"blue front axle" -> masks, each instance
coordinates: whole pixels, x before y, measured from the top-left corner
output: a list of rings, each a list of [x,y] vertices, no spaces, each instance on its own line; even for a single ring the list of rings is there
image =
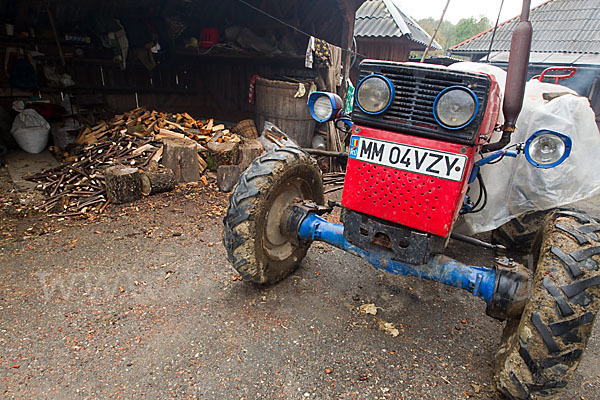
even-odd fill
[[[496,273],[495,269],[483,267],[466,265],[443,255],[435,255],[427,265],[411,265],[391,259],[393,254],[384,250],[378,251],[367,251],[349,243],[343,235],[344,226],[332,223],[313,213],[309,213],[301,223],[298,235],[300,240],[307,241],[321,241],[360,257],[368,261],[374,268],[398,275],[406,275],[423,278],[466,290],[490,304],[494,293],[496,281]]]

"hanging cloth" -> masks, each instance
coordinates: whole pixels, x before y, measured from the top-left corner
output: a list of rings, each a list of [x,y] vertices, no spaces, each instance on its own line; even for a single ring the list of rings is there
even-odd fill
[[[305,67],[308,68],[312,69],[313,67],[313,55],[315,38],[311,36],[309,39],[306,51],[305,58]]]
[[[328,67],[332,66],[332,59],[330,45],[325,40],[315,38],[314,52],[316,60],[318,65],[322,67]]]

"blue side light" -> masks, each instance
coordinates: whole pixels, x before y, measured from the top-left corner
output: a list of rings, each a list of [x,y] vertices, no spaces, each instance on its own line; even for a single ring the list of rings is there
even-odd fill
[[[395,95],[395,88],[392,82],[386,77],[382,75],[378,74],[371,74],[362,79],[357,86],[355,90],[355,104],[358,105],[359,109],[363,112],[370,115],[378,115],[384,112],[390,107],[393,102]],[[362,84],[367,80],[373,78],[379,78],[385,81],[390,90],[390,98],[388,102],[385,107],[381,110],[377,112],[370,112],[365,110],[361,105],[358,99],[359,90]]]
[[[463,86],[455,85],[456,86],[451,86],[441,91],[436,97],[434,101],[433,108],[433,114],[436,121],[439,125],[446,129],[453,130],[458,130],[463,128],[469,125],[474,120],[478,113],[479,109],[479,101],[476,95],[472,90],[468,88]],[[472,117],[467,122],[460,126],[456,127],[451,127],[446,125],[439,120],[436,110],[437,104],[440,98],[446,93],[453,90],[462,90],[468,93],[473,99],[475,103],[475,110]]]
[[[561,164],[569,157],[572,147],[572,142],[571,138],[567,135],[559,132],[547,129],[543,129],[535,132],[527,139],[524,150],[525,156],[528,162],[534,166],[538,168],[546,169],[555,167]],[[541,164],[532,159],[530,152],[529,152],[531,143],[537,138],[546,135],[553,135],[557,137],[562,140],[565,146],[565,150],[561,158],[553,163],[549,164]]]
[[[327,92],[319,91],[309,94],[308,105],[311,115],[317,122],[321,123],[329,121],[333,118],[334,115],[339,109],[338,99],[337,99],[335,94]],[[324,119],[317,116],[314,112],[314,105],[317,100],[323,96],[327,96],[331,104],[332,108],[332,113],[328,117]]]

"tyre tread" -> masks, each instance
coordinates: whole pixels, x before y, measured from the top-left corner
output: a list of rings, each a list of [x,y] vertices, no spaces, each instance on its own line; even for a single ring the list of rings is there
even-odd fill
[[[579,364],[591,333],[594,321],[600,307],[600,269],[585,268],[592,260],[599,261],[600,247],[593,233],[600,230],[600,226],[587,228],[595,220],[578,211],[561,210],[555,212],[544,221],[544,236],[540,243],[540,254],[536,276],[536,289],[525,310],[520,323],[511,334],[505,332],[503,345],[498,353],[496,378],[499,390],[514,400],[555,398],[565,386]],[[583,305],[575,302],[573,298],[585,291],[589,295],[590,303]],[[527,368],[521,369],[512,366],[520,364]],[[585,236],[585,240],[578,238],[580,234]]]

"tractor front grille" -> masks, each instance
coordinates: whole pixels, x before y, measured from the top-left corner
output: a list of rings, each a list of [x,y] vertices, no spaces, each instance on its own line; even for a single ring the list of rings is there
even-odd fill
[[[386,76],[393,84],[395,88],[395,97],[392,104],[384,113],[377,115],[370,115],[363,112],[355,105],[353,112],[353,120],[356,124],[390,130],[463,144],[474,144],[486,109],[491,82],[486,75],[447,70],[443,67],[432,67],[381,61],[366,61],[361,64],[361,79],[372,74],[378,74]],[[470,88],[476,95],[479,101],[479,109],[475,118],[467,127],[459,130],[451,130],[443,128],[436,122],[433,112],[433,106],[436,96],[443,90],[452,86],[462,86]]]

